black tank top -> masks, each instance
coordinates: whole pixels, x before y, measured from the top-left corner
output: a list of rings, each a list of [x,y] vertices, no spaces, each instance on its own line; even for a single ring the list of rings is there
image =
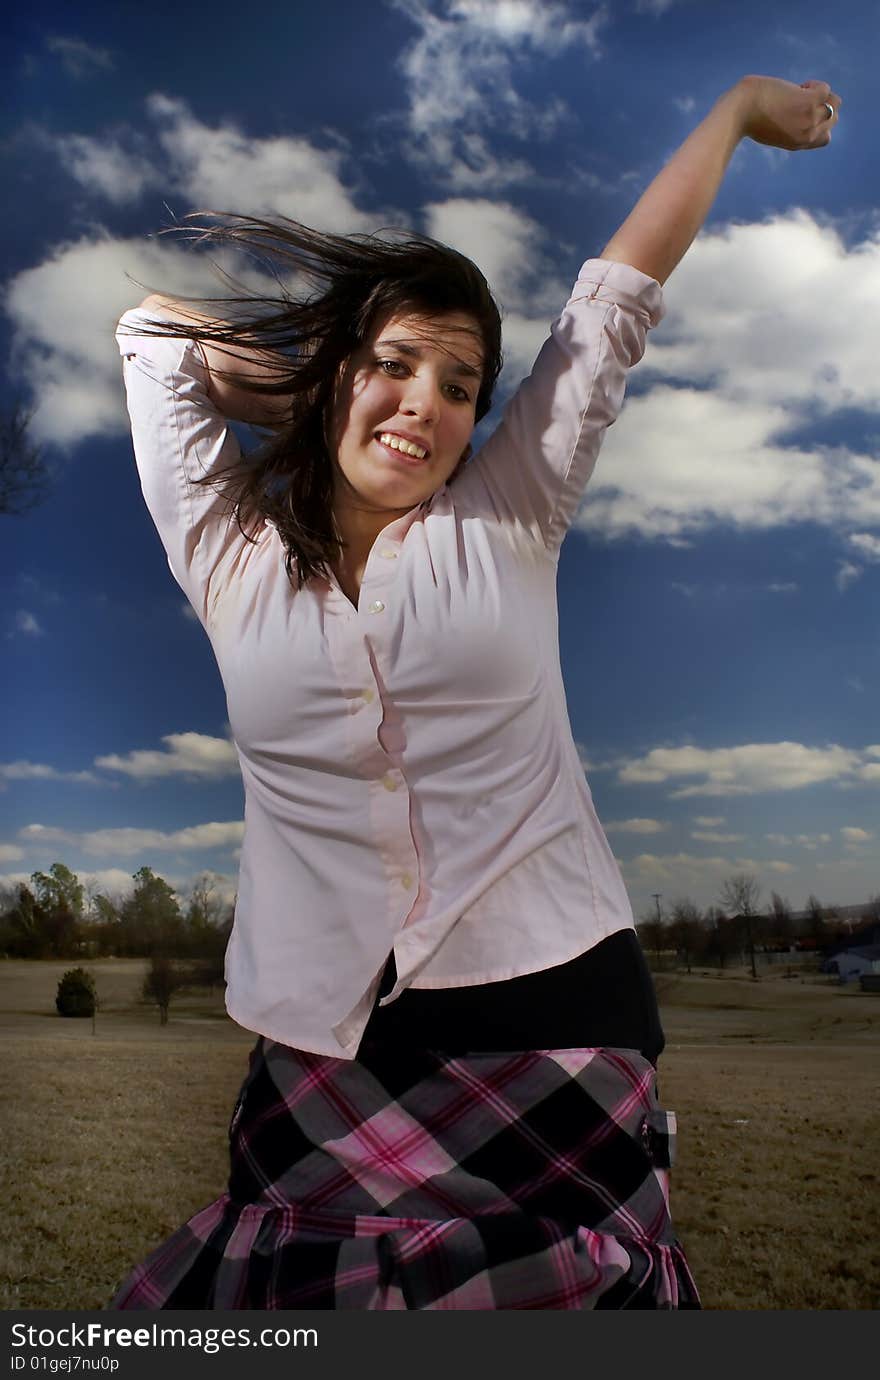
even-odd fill
[[[391,1005],[379,1007],[378,998],[390,991],[397,977],[392,953],[358,1053],[368,1053],[377,1048],[407,1044],[454,1054],[516,1050],[609,1047],[636,1049],[655,1065],[665,1043],[653,983],[636,932],[628,929],[617,932],[569,962],[512,979],[473,986],[438,989],[407,989]]]

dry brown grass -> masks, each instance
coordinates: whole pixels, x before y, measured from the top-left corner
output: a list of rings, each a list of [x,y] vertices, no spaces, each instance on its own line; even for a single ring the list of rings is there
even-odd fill
[[[880,1306],[880,1195],[878,1191],[880,998],[815,980],[663,975],[657,979],[668,1043],[661,1067],[662,1098],[679,1116],[679,1159],[673,1180],[673,1212],[706,1306],[715,1309],[868,1309]],[[167,1028],[136,1000],[144,965],[132,959],[93,963],[102,1002],[94,1036],[90,1021],[57,1018],[53,1006],[56,981],[69,963],[0,963],[0,1037],[5,1045],[0,1186],[6,1211],[6,1246],[0,1268],[0,1306],[6,1309],[102,1307],[135,1261],[223,1189],[226,1173],[226,1127],[254,1038],[225,1019],[219,994],[176,1001]]]

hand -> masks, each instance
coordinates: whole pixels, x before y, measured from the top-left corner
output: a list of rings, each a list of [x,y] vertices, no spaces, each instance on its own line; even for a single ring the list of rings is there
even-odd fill
[[[832,128],[837,122],[841,101],[826,82],[811,80],[798,85],[781,79],[750,75],[741,81],[737,89],[743,100],[743,135],[761,144],[793,151],[823,147],[830,142]],[[829,116],[828,105],[834,110]]]

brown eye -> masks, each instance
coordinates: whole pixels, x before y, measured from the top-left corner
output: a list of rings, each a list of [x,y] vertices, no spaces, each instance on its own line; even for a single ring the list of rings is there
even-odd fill
[[[446,389],[454,399],[456,401],[466,402],[470,401],[470,397],[467,391],[459,385],[455,384],[449,384]]]

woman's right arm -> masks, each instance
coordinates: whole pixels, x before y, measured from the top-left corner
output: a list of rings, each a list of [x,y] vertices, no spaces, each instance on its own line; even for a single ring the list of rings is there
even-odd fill
[[[253,382],[273,382],[289,372],[289,363],[283,355],[270,351],[222,345],[195,338],[208,374],[207,395],[224,417],[271,429],[283,426],[290,420],[290,397],[283,394],[277,396],[256,392],[241,386],[242,379]],[[141,302],[138,309],[162,321],[170,320],[181,325],[181,337],[190,337],[186,326],[193,326],[198,330],[218,325],[217,319],[195,311],[187,304],[159,294],[151,294]]]

